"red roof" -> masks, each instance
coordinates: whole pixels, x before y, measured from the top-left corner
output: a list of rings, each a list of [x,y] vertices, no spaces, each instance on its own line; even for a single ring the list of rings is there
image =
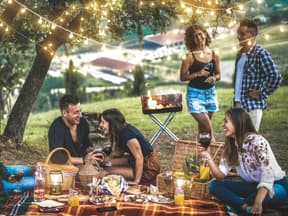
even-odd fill
[[[104,68],[114,70],[123,72],[125,71],[129,71],[129,70],[134,68],[134,64],[129,63],[127,62],[114,59],[105,57],[100,57],[90,62],[91,64],[95,66]]]
[[[184,40],[184,36],[185,32],[184,30],[176,29],[175,29],[162,34],[150,35],[144,37],[144,40],[153,42],[163,46],[165,45],[174,44],[178,42],[180,42]]]

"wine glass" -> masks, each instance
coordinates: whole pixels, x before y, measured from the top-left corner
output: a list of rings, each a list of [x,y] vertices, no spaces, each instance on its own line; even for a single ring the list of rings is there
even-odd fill
[[[211,140],[210,134],[207,132],[202,132],[200,133],[199,134],[199,142],[203,147],[207,149],[210,144]]]
[[[169,198],[171,194],[171,186],[173,182],[174,179],[172,171],[166,171],[165,173],[164,171],[164,175],[163,178],[164,176],[164,181],[166,188],[166,193]]]
[[[24,175],[24,171],[23,167],[17,167],[15,170],[14,178],[16,182],[15,183],[15,188],[13,190],[14,193],[21,193],[22,191],[20,183],[19,183],[22,179]]]

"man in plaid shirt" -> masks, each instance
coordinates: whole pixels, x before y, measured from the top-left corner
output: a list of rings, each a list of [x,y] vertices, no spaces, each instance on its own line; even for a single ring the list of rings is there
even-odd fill
[[[266,101],[269,95],[277,89],[280,85],[281,79],[281,75],[270,54],[270,53],[256,43],[256,37],[258,30],[256,23],[253,20],[245,19],[240,22],[237,35],[241,48],[237,55],[235,64],[234,85],[234,106],[244,108],[248,112],[251,117],[256,130],[258,131],[259,129],[262,117],[262,110],[268,106]]]

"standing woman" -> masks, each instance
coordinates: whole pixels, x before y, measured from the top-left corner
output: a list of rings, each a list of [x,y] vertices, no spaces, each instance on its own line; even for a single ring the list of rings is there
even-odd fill
[[[209,133],[212,142],[216,141],[213,135],[212,123],[211,121],[213,113],[218,110],[218,104],[215,87],[215,82],[220,80],[220,61],[219,56],[214,53],[209,47],[211,39],[205,28],[199,25],[192,25],[186,29],[185,36],[185,44],[188,51],[189,51],[182,62],[180,77],[180,81],[189,81],[187,88],[186,100],[189,113],[194,117],[198,124],[198,134],[203,133]]]
[[[225,113],[224,124],[223,123],[225,139],[224,153],[220,163],[219,167],[214,163],[208,151],[199,145],[198,149],[203,159],[207,161],[212,174],[216,179],[210,183],[209,188],[212,194],[224,203],[229,205],[238,211],[245,211],[255,215],[261,215],[264,208],[276,208],[284,204],[288,197],[288,185],[285,173],[281,168],[278,163],[267,140],[257,132],[248,113],[243,108],[232,108]],[[230,180],[224,178],[234,166],[242,180]]]
[[[117,109],[107,109],[102,113],[101,118],[100,126],[103,130],[105,135],[107,135],[110,140],[112,147],[112,152],[109,156],[105,156],[104,163],[108,162],[112,162],[112,167],[106,167],[104,171],[104,175],[111,174],[115,174],[122,175],[128,182],[128,184],[144,184],[153,183],[157,176],[160,172],[160,162],[158,158],[157,153],[153,151],[151,144],[147,141],[139,130],[133,126],[127,123],[123,114]],[[126,155],[123,153],[127,153]]]

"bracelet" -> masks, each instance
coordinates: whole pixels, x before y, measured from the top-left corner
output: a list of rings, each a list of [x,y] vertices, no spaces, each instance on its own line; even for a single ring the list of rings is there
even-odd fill
[[[209,155],[209,157],[205,157],[201,159],[204,161],[212,160],[212,159]]]

